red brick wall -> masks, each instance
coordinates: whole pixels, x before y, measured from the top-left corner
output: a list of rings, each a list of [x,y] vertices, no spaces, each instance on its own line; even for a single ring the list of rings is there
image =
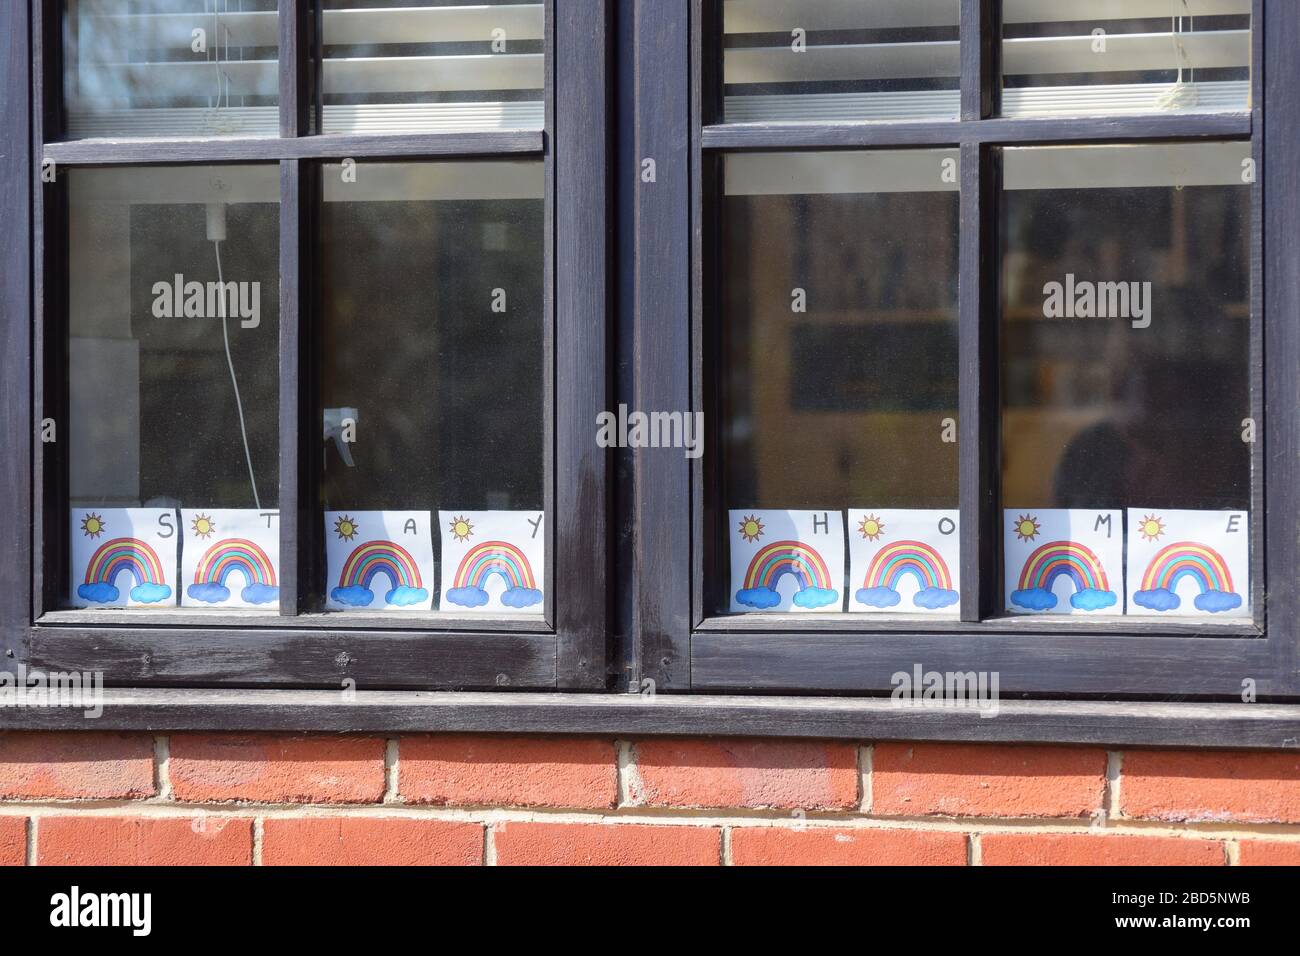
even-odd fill
[[[479,865],[594,863],[733,865],[822,863],[994,865],[1005,864],[1300,864],[1300,753],[1125,751],[1062,747],[728,740],[641,740],[423,735],[401,737],[0,733],[0,865],[80,863],[291,864],[420,863]]]

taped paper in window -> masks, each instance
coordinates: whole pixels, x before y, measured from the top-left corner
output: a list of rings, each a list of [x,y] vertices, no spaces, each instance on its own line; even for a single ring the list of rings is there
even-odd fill
[[[1100,616],[1123,614],[1123,512],[1116,510],[1056,509],[1021,509],[1004,511],[1005,598],[1007,610],[1019,614],[1079,615]]]
[[[731,611],[736,612],[843,612],[845,556],[843,513],[838,510],[772,510],[750,509],[728,511],[731,565]]]
[[[1242,618],[1251,616],[1249,592],[1249,515],[1243,511],[1216,511],[1133,508],[1128,510],[1128,614],[1188,617]]]
[[[956,616],[959,609],[959,512],[955,510],[903,510],[874,508],[848,510],[848,533],[850,560],[848,607],[853,612],[904,614],[943,614]]]
[[[279,608],[279,514],[277,510],[235,509],[183,509],[181,513],[181,606],[188,607],[258,608],[275,612]]]
[[[432,540],[429,511],[326,511],[325,516],[327,574],[326,609],[349,611],[409,611],[430,610],[432,606],[431,582],[434,578]]]
[[[441,539],[441,576],[440,611],[453,613],[504,614],[541,614],[543,609],[545,545],[544,513],[539,511],[483,511],[451,510],[437,513]]]
[[[74,507],[71,512],[71,576],[70,603],[75,607],[175,607],[177,603],[176,582],[179,534],[175,509]]]

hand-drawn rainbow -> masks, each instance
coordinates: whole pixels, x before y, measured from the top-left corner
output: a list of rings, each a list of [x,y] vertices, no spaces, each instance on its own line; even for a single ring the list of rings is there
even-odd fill
[[[516,546],[500,540],[489,540],[474,546],[467,552],[458,565],[453,584],[445,596],[448,601],[464,607],[481,607],[488,602],[489,596],[484,586],[491,574],[498,574],[505,580],[507,587],[500,597],[501,604],[513,608],[529,607],[543,601],[543,592],[537,589],[533,571],[525,554]]]
[[[1234,609],[1242,605],[1242,597],[1235,593],[1231,575],[1223,557],[1211,547],[1193,542],[1175,542],[1161,549],[1150,562],[1143,577],[1141,589],[1133,593],[1133,601],[1142,607],[1161,612],[1180,607],[1181,601],[1176,592],[1177,583],[1185,576],[1192,577],[1201,590],[1194,600],[1195,607],[1203,612],[1216,613]]]
[[[390,606],[408,606],[420,603],[428,598],[428,591],[424,588],[417,563],[410,553],[396,543],[386,540],[375,540],[361,545],[352,551],[343,566],[338,586],[331,590],[331,598],[339,603],[360,607],[369,606],[374,596],[370,586],[380,572],[387,577],[392,586],[383,599]]]
[[[782,600],[775,586],[784,574],[793,574],[801,588],[793,596],[793,603],[801,608],[814,609],[826,606],[839,600],[839,592],[832,587],[833,582],[825,561],[815,549],[801,542],[786,540],[771,543],[757,552],[748,567],[742,588],[736,592],[736,602],[760,609],[767,609],[778,605]]]
[[[1071,605],[1079,610],[1092,611],[1112,606],[1117,602],[1117,595],[1110,590],[1107,575],[1099,559],[1089,548],[1077,542],[1069,541],[1053,541],[1043,545],[1033,552],[1023,567],[1019,582],[1019,588],[1011,593],[1011,601],[1018,606],[1037,611],[1044,611],[1055,607],[1058,602],[1052,591],[1053,584],[1060,575],[1068,575],[1076,589],[1070,598]]]
[[[278,599],[279,594],[274,563],[260,545],[248,539],[231,538],[220,541],[211,547],[200,560],[196,568],[194,582],[186,589],[189,596],[207,603],[220,603],[229,600],[231,592],[226,585],[227,576],[236,571],[241,572],[246,583],[241,593],[242,600],[251,604],[264,604]]]
[[[128,570],[136,584],[129,593],[132,600],[141,603],[157,603],[170,597],[173,589],[164,583],[165,575],[158,553],[147,543],[135,538],[118,538],[106,542],[95,551],[87,565],[84,583],[76,591],[82,599],[100,604],[118,600],[120,592],[113,582],[121,571]]]
[[[915,540],[901,540],[885,546],[877,552],[868,568],[863,587],[856,592],[857,602],[878,608],[894,607],[902,600],[897,587],[903,578],[910,573],[922,586],[913,597],[913,603],[919,607],[934,610],[952,605],[959,600],[959,594],[953,589],[950,572],[941,555],[930,545]]]

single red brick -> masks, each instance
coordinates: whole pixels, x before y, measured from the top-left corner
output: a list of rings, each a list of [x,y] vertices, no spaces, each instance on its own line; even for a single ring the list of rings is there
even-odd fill
[[[407,802],[455,805],[476,805],[605,808],[614,806],[617,798],[617,771],[614,747],[611,741],[576,738],[539,738],[468,735],[433,735],[401,738],[399,745],[399,791]]]
[[[266,865],[345,866],[393,865],[482,865],[484,830],[480,824],[429,820],[359,817],[311,817],[307,818],[269,818],[263,824],[262,864]]]
[[[25,866],[27,843],[26,831],[28,818],[14,816],[0,816],[0,866]]]
[[[731,831],[731,858],[734,865],[772,865],[795,866],[834,865],[965,865],[967,861],[967,837],[963,833],[893,829],[837,829],[818,827],[798,829],[783,827],[740,827]]]
[[[988,866],[1012,865],[1147,866],[1187,865],[1192,866],[1219,866],[1225,863],[1223,842],[1212,840],[1158,836],[1031,833],[984,834],[980,839],[981,863]]]
[[[1025,817],[1085,817],[1101,807],[1107,760],[1105,751],[1042,746],[990,746],[982,745],[881,743],[874,747],[871,774],[872,812],[881,815],[927,815]]]
[[[364,737],[301,737],[179,734],[171,738],[169,772],[175,798],[185,801],[244,801],[274,803],[355,803],[380,801],[385,791],[384,739]]]
[[[154,743],[149,736],[93,732],[0,732],[0,799],[99,799],[148,797],[155,793],[153,765]]]
[[[508,822],[496,826],[493,836],[497,865],[640,865],[645,866],[720,865],[720,831],[713,827],[641,825],[637,824]]]
[[[1243,840],[1239,845],[1239,866],[1300,866],[1300,842],[1257,840]]]
[[[1300,822],[1300,752],[1130,751],[1124,754],[1121,775],[1120,796],[1121,812],[1132,817],[1185,821]]]
[[[855,809],[860,803],[856,746],[849,744],[807,741],[689,740],[654,740],[637,742],[635,750],[635,773],[631,778],[631,803],[653,806],[833,809]]]
[[[41,817],[37,824],[35,837],[37,865],[140,865],[163,866],[196,865],[251,865],[253,846],[252,819],[221,818],[209,815],[190,817],[117,817],[83,814]]]

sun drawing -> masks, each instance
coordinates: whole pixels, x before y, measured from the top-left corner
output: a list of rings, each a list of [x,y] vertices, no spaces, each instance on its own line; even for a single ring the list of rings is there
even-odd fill
[[[359,527],[358,523],[353,518],[343,515],[336,519],[334,530],[340,539],[349,541],[358,534]]]
[[[863,538],[867,540],[874,541],[880,537],[885,528],[883,521],[874,515],[868,515],[860,522],[859,531]]]
[[[763,535],[764,528],[763,523],[755,516],[747,516],[739,523],[739,534],[748,542],[753,542]]]
[[[81,529],[85,535],[93,539],[102,535],[105,531],[106,525],[101,516],[93,513],[87,513],[83,518],[81,524]]]
[[[192,523],[192,530],[195,535],[206,540],[213,534],[216,529],[215,522],[210,516],[200,514],[195,517]]]
[[[463,517],[454,517],[450,523],[450,532],[458,542],[462,542],[468,539],[473,533],[473,527],[471,522],[467,519]]]
[[[1031,515],[1021,515],[1017,520],[1015,524],[1015,532],[1019,540],[1026,541],[1032,541],[1042,529],[1036,518]]]
[[[1165,528],[1162,519],[1153,515],[1148,515],[1141,520],[1139,527],[1139,533],[1144,540],[1150,541],[1154,541],[1161,537],[1165,532]]]

